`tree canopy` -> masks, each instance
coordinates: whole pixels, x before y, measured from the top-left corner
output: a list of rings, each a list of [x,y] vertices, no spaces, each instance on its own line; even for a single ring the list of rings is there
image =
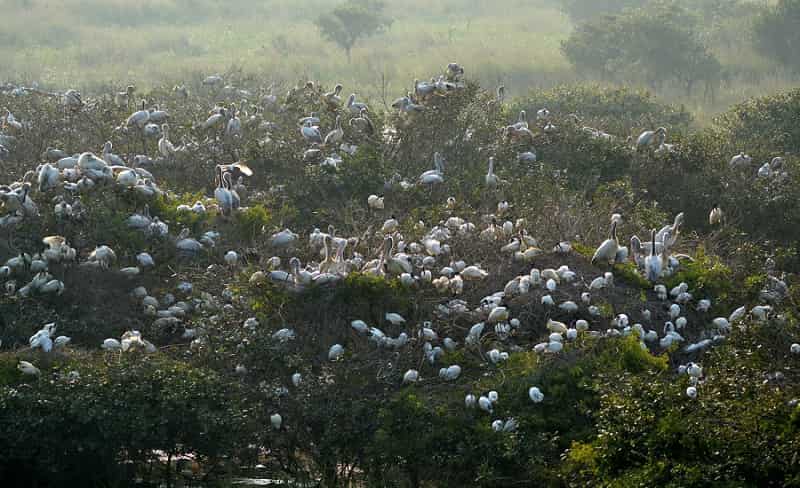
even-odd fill
[[[676,6],[659,4],[647,9],[627,10],[619,15],[607,16],[580,25],[568,39],[562,43],[562,52],[578,70],[607,80],[624,81],[634,80],[643,81],[656,88],[666,81],[675,81],[683,84],[689,94],[697,81],[715,81],[719,76],[721,64],[702,41],[696,30],[697,20],[684,9]]]
[[[336,7],[330,12],[319,17],[315,22],[323,37],[335,43],[346,51],[349,63],[351,56],[351,50],[357,41],[380,32],[391,25],[392,20],[384,16],[384,3],[379,0],[348,0],[347,2]]]
[[[778,62],[795,71],[800,71],[800,35],[800,31],[797,27],[800,23],[800,0],[780,0],[775,6],[766,8],[754,23],[754,36],[757,49],[764,55]]]

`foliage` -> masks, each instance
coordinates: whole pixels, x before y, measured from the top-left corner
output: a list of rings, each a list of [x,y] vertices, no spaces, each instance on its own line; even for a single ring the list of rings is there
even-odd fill
[[[348,63],[351,59],[351,50],[358,40],[371,36],[390,26],[391,20],[383,16],[384,4],[381,0],[348,0],[347,2],[333,9],[330,13],[320,16],[316,21],[317,26],[324,37],[340,46],[347,53]]]
[[[13,383],[0,385],[0,424],[4,433],[1,437],[0,474],[8,486],[24,486],[39,482],[55,485],[107,486],[135,476],[147,476],[146,466],[157,466],[157,477],[162,475],[156,450],[172,457],[190,453],[214,465],[239,442],[247,436],[246,425],[250,421],[240,403],[238,389],[213,371],[160,357],[127,354],[120,357],[89,356],[56,362],[38,378],[15,378]],[[13,357],[5,356],[3,365],[13,361]]]
[[[576,84],[572,85],[560,85],[548,90],[532,90],[523,99],[519,107],[532,114],[544,106],[554,114],[576,114],[581,120],[581,124],[593,126],[612,134],[629,134],[644,127],[666,126],[670,131],[685,132],[693,121],[692,116],[685,107],[666,104],[656,99],[652,94],[645,91],[628,88],[613,88],[590,84]]]
[[[688,383],[686,376],[656,375],[646,379],[628,376],[610,377],[599,385],[602,402],[596,416],[599,435],[590,443],[575,443],[569,453],[565,470],[576,485],[584,482],[602,486],[635,486],[644,481],[662,486],[746,486],[793,483],[797,481],[795,468],[788,452],[800,441],[800,432],[791,424],[797,409],[786,401],[793,393],[762,386],[762,368],[779,367],[783,360],[754,353],[765,344],[771,343],[786,331],[773,325],[752,325],[736,331],[730,341],[706,358],[704,378],[698,386],[698,399],[691,400],[683,393]],[[778,348],[789,347],[785,338]]]
[[[702,81],[713,83],[719,79],[721,67],[719,62],[701,41],[696,31],[696,23],[686,10],[674,4],[662,5],[658,4],[645,9],[629,11],[613,17],[604,17],[581,25],[561,46],[564,54],[576,68],[598,74],[604,79],[621,80],[634,79],[640,75],[651,87],[657,87],[666,80],[675,79],[685,86],[687,94],[691,94],[695,82]]]
[[[576,21],[582,21],[606,14],[611,14],[618,13],[628,8],[636,6],[642,2],[635,0],[565,0],[560,3],[561,7],[570,17]]]
[[[800,43],[800,35],[796,27],[800,21],[800,0],[780,0],[774,5],[767,5],[753,23],[753,33],[757,49],[765,56],[773,59],[792,70],[800,71],[800,59],[797,54],[797,48]]]
[[[697,295],[703,297],[714,297],[715,301],[725,303],[732,298],[731,294],[735,291],[733,284],[732,273],[730,269],[722,263],[718,257],[707,255],[701,246],[696,252],[692,261],[684,264],[680,270],[667,281],[667,286],[671,288],[682,282],[687,283],[692,291]]]
[[[475,83],[437,97],[419,114],[384,113],[373,100],[370,118],[397,131],[384,137],[349,134],[359,147],[335,169],[303,160],[296,120],[314,110],[329,128],[337,114],[322,107],[320,83],[303,92],[304,81],[280,110],[268,114],[270,132],[245,127],[241,141],[221,141],[213,152],[192,148],[189,157],[153,168],[168,194],[149,202],[151,213],[177,229],[221,231],[216,250],[240,250],[247,267],[222,266],[219,252],[190,263],[173,262],[174,246],[128,229],[123,220],[146,203],[110,185],[82,197],[87,210],[85,225],[55,220],[50,195],[33,192],[42,216],[19,227],[14,243],[35,254],[45,233],[63,233],[85,257],[96,243],[107,243],[120,254],[113,270],[101,273],[70,265],[52,269],[68,284],[64,296],[54,300],[0,296],[0,326],[4,347],[18,351],[0,356],[0,432],[0,476],[18,468],[16,484],[120,484],[134,477],[156,480],[167,465],[159,455],[194,455],[207,470],[262,463],[291,480],[333,486],[364,484],[375,486],[642,485],[702,486],[745,479],[752,485],[794,481],[790,461],[797,446],[798,410],[786,403],[798,395],[795,358],[788,346],[799,339],[791,301],[800,295],[795,275],[786,278],[791,296],[763,324],[747,322],[717,349],[689,354],[678,345],[654,355],[633,335],[617,339],[602,335],[614,315],[643,305],[653,312],[653,331],[667,312],[630,263],[615,266],[616,286],[591,293],[598,318],[545,309],[536,297],[516,297],[506,303],[522,321],[507,344],[489,330],[478,345],[464,345],[464,334],[479,319],[472,313],[441,318],[439,304],[451,300],[422,281],[408,286],[393,278],[351,273],[334,285],[295,287],[292,283],[248,281],[254,270],[265,271],[268,256],[280,256],[282,270],[293,255],[307,263],[320,262],[318,250],[304,244],[313,225],[352,238],[347,249],[367,261],[380,253],[382,237],[374,227],[395,213],[407,252],[430,228],[458,215],[483,230],[490,218],[521,220],[544,249],[568,239],[575,251],[563,256],[546,253],[530,263],[520,263],[496,251],[504,242],[479,239],[452,230],[451,249],[431,269],[462,259],[493,271],[484,281],[468,283],[462,297],[471,307],[512,277],[566,262],[577,271],[599,272],[586,262],[607,231],[609,214],[622,213],[621,237],[665,224],[679,210],[687,215],[678,246],[694,256],[666,284],[686,281],[696,298],[711,297],[723,317],[735,306],[752,303],[768,280],[765,259],[774,259],[779,269],[796,265],[797,212],[787,203],[797,196],[797,161],[787,157],[787,181],[766,183],[727,167],[732,148],[750,142],[766,158],[770,126],[780,127],[791,148],[791,116],[778,105],[794,103],[794,93],[756,103],[770,114],[747,119],[743,106],[721,117],[714,127],[691,133],[688,113],[637,91],[578,86],[531,93],[527,101],[487,105],[492,96]],[[93,353],[101,340],[151,321],[129,293],[135,282],[113,272],[145,249],[166,266],[142,273],[141,283],[154,298],[175,292],[175,278],[193,282],[196,293],[178,297],[194,309],[176,327],[143,329],[162,349],[153,355]],[[101,145],[108,135],[88,121],[112,125],[128,115],[100,100],[66,130],[65,115],[43,100],[7,97],[1,101],[34,125],[18,142],[23,158],[9,161],[9,174],[20,177],[43,141],[52,140],[72,151]],[[228,219],[210,209],[205,215],[178,213],[177,205],[209,200],[212,164],[241,160],[254,169],[243,209]],[[163,88],[148,95],[170,109],[172,127],[192,143],[209,137],[193,126],[217,96],[202,91],[179,103]],[[499,138],[497,129],[515,121],[519,107],[532,114],[546,105],[558,130],[548,133],[530,117],[537,163],[520,163],[516,153],[530,148]],[[547,337],[546,318],[569,322],[586,317],[593,326],[557,354],[530,352],[531,345]],[[70,347],[46,355],[23,349],[28,336],[51,319],[74,340]],[[635,151],[624,138],[661,123],[668,126],[673,152]],[[418,328],[429,319],[439,335],[461,343],[433,364],[426,360]],[[695,360],[707,367],[696,403],[684,397],[687,380],[671,368]],[[430,167],[435,150],[446,157],[445,181],[437,187],[404,186]],[[393,337],[406,331],[409,342],[398,350],[350,327],[357,318]],[[265,236],[286,226],[302,235],[300,246],[274,250]],[[464,407],[464,394],[486,395],[492,389],[501,397],[491,414]],[[482,185],[488,155],[497,155],[497,173],[505,181],[491,192]],[[718,198],[728,217],[720,229],[707,226],[708,208]],[[687,342],[707,337],[688,304]],[[31,360],[43,370],[40,378],[23,377],[16,368],[17,359]],[[490,422],[513,417],[519,424],[514,432],[493,432]],[[453,383],[438,377],[439,367],[462,365],[462,375]],[[489,365],[487,350],[508,349],[508,361]],[[614,134],[612,139],[590,137],[581,125],[590,124]],[[114,133],[115,146],[134,152],[140,143]],[[370,193],[386,196],[385,209],[367,208]],[[399,312],[408,322],[398,327],[384,319],[387,312]],[[534,405],[526,393],[535,384],[546,398]],[[342,360],[328,360],[331,344],[345,347]],[[408,368],[420,371],[417,384],[401,383]],[[284,423],[278,430],[268,422],[270,413],[281,413]],[[295,340],[273,336],[280,328],[296,331]],[[560,284],[559,294],[586,283]],[[506,199],[511,205],[501,214],[496,202]],[[454,209],[444,203],[449,195],[456,198]],[[783,383],[768,379],[780,370]]]

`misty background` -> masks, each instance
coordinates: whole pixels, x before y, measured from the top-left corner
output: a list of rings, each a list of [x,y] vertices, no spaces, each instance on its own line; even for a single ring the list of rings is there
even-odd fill
[[[759,30],[759,22],[775,10],[778,2],[759,0],[638,1],[632,0],[407,0],[388,2],[361,1],[387,21],[385,28],[354,43],[350,63],[342,48],[322,35],[318,21],[344,2],[324,0],[238,0],[230,3],[213,0],[64,0],[0,0],[4,21],[0,36],[0,81],[97,90],[133,82],[142,87],[181,82],[209,73],[236,73],[279,85],[305,79],[356,86],[364,96],[394,95],[452,60],[465,65],[469,76],[488,88],[501,83],[515,96],[534,88],[591,80],[606,84],[628,84],[649,88],[660,96],[685,104],[700,115],[714,113],[748,97],[785,89],[796,82],[797,55],[790,43],[783,60],[767,37],[786,37],[775,24]],[[675,73],[688,64],[689,78]],[[693,59],[674,59],[694,50]],[[674,25],[674,32],[665,32],[664,25]],[[798,19],[784,19],[791,26]],[[646,35],[637,39],[635,29]]]

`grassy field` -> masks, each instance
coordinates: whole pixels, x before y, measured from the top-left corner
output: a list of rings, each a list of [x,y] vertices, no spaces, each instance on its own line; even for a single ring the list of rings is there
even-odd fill
[[[560,42],[568,36],[573,26],[554,0],[439,0],[435,2],[414,0],[390,3],[386,8],[394,22],[389,31],[355,45],[352,63],[348,64],[343,51],[321,38],[312,20],[331,7],[332,1],[247,0],[225,3],[208,0],[142,0],[134,3],[121,0],[66,0],[56,3],[43,0],[0,0],[0,9],[7,21],[0,35],[0,80],[27,82],[35,80],[47,86],[74,87],[90,90],[136,82],[140,87],[199,78],[203,74],[239,70],[269,81],[290,83],[301,77],[345,84],[349,93],[355,85],[363,96],[377,97],[385,90],[390,97],[404,90],[415,77],[426,78],[454,59],[467,67],[469,75],[488,87],[504,82],[510,95],[519,95],[534,88],[580,80],[560,51]],[[774,75],[774,67],[753,53],[743,36],[723,36],[716,49],[719,58],[746,76],[736,76],[712,104],[701,97],[688,98],[678,89],[661,92],[662,97],[685,104],[703,120],[745,97],[786,89],[794,82],[789,76]],[[742,27],[734,24],[727,29],[735,33]]]

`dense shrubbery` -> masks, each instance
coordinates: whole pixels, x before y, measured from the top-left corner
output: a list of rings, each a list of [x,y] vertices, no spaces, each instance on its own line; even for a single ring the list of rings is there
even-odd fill
[[[142,277],[151,292],[173,291],[174,279],[188,279],[216,296],[229,291],[231,309],[202,296],[200,310],[186,325],[198,328],[203,339],[178,349],[178,330],[143,328],[165,348],[154,355],[65,353],[42,356],[26,351],[0,356],[0,477],[14,485],[46,484],[115,485],[134,477],[152,480],[164,475],[167,457],[195,455],[206,475],[263,462],[280,477],[320,481],[327,487],[361,482],[373,486],[502,486],[532,483],[551,486],[638,486],[645,482],[676,486],[798,483],[796,460],[800,411],[788,402],[797,395],[796,359],[788,356],[789,344],[799,339],[794,311],[782,309],[765,323],[748,320],[735,324],[727,343],[701,357],[707,369],[696,401],[685,398],[686,378],[673,370],[686,356],[677,348],[653,356],[632,337],[606,340],[583,335],[557,356],[516,350],[505,364],[489,365],[484,352],[491,342],[445,354],[440,362],[463,365],[464,373],[454,384],[441,381],[421,356],[377,348],[349,326],[354,318],[381,325],[385,312],[402,313],[412,337],[444,296],[394,280],[351,274],[335,287],[314,286],[298,293],[268,282],[248,282],[251,271],[265,268],[268,234],[287,227],[304,234],[330,223],[360,241],[354,245],[372,257],[382,244],[367,227],[395,213],[408,240],[419,239],[418,220],[434,225],[456,214],[478,222],[505,197],[547,250],[563,238],[575,242],[571,266],[586,266],[594,243],[605,237],[610,213],[623,213],[622,236],[664,225],[676,212],[686,212],[685,247],[695,256],[668,284],[686,281],[697,298],[712,297],[720,315],[739,305],[753,305],[767,280],[763,262],[770,257],[780,269],[797,269],[798,210],[796,160],[787,157],[787,181],[779,184],[755,180],[755,166],[737,174],[727,162],[740,145],[761,159],[797,147],[791,109],[798,93],[750,102],[722,116],[713,128],[692,133],[687,111],[660,104],[644,93],[577,86],[533,94],[513,107],[486,108],[491,95],[470,83],[466,88],[435,102],[430,110],[411,117],[375,113],[374,122],[390,121],[397,133],[360,138],[356,156],[344,155],[339,170],[302,161],[296,119],[318,109],[328,128],[333,117],[320,106],[318,85],[308,99],[289,102],[267,135],[246,125],[241,147],[221,143],[222,153],[201,153],[152,170],[171,193],[151,203],[150,211],[176,230],[186,226],[194,235],[210,227],[222,232],[222,244],[197,260]],[[113,275],[104,283],[84,282],[87,275],[70,270],[64,302],[43,303],[3,296],[0,301],[3,347],[24,345],[33,324],[58,317],[60,330],[73,336],[74,343],[95,349],[101,339],[144,324],[141,310],[126,301],[131,283]],[[35,195],[43,216],[14,236],[17,245],[30,245],[46,231],[63,233],[84,255],[97,243],[109,243],[126,263],[141,249],[172,265],[174,250],[169,241],[151,242],[124,226],[123,219],[143,205],[131,195],[111,189],[85,199],[87,226],[58,226],[46,197]],[[100,131],[89,120],[119,120],[126,115],[120,110],[89,107],[74,129],[35,125],[35,137],[21,138],[14,154],[37,154],[56,142],[71,151],[100,147],[108,135],[123,154],[135,153],[142,141]],[[254,170],[247,209],[230,218],[179,213],[174,209],[211,193],[211,166],[242,157]],[[497,254],[494,245],[458,235],[457,258],[478,261],[498,273],[464,294],[472,305],[526,267]],[[666,312],[631,265],[616,266],[618,289],[596,300],[603,328],[620,309],[651,305],[657,314]],[[635,151],[627,137],[661,125],[668,127],[672,152]],[[399,180],[413,181],[431,166],[435,150],[446,157],[445,182],[437,188],[399,189]],[[532,147],[506,143],[497,130],[515,120],[520,106],[531,115]],[[176,121],[196,121],[211,102],[201,97],[180,103],[158,91]],[[12,110],[30,119],[63,120],[49,103],[8,98]],[[544,316],[567,320],[533,302],[520,307],[532,325],[522,335],[533,344],[544,332]],[[493,388],[501,398],[492,414],[463,408],[465,393],[484,394]],[[225,245],[240,250],[247,272],[235,274],[217,264]],[[482,184],[490,154],[498,157],[497,171],[505,182],[489,198]],[[706,219],[713,202],[723,206],[728,217],[722,230],[711,232]],[[450,317],[442,326],[460,342],[471,323]],[[17,359],[35,360],[43,374],[25,378],[15,369]],[[489,427],[491,420],[511,417],[519,424],[515,432],[497,433]],[[546,133],[533,118],[545,106],[558,130]],[[386,210],[366,209],[366,196],[375,193],[392,202]],[[30,162],[27,157],[4,163],[9,175],[20,176]],[[189,122],[173,124],[178,134],[200,139],[204,135]],[[400,387],[403,371],[420,368],[424,381]],[[329,362],[326,353],[333,342],[345,346],[344,361]],[[544,391],[545,401],[534,405],[526,390],[535,384]],[[299,339],[282,341],[272,334],[283,327],[295,330]],[[535,148],[537,163],[519,163],[517,152]],[[285,260],[296,252],[306,261],[320,257],[299,248],[279,254]],[[614,138],[592,138],[583,124],[609,132]],[[691,311],[698,328],[711,318]],[[278,412],[284,422],[273,429],[269,415]],[[453,210],[443,204],[451,195],[457,199]],[[255,326],[243,326],[251,314],[259,320]],[[304,378],[296,387],[290,381],[295,372]],[[389,336],[402,328],[382,325]],[[792,299],[800,293],[790,276]]]
[[[25,380],[16,369],[15,358],[8,356],[0,358],[3,378],[0,388],[0,474],[5,486],[29,486],[33,481],[52,486],[63,485],[100,486],[115,485],[137,477],[161,479],[165,474],[160,455],[174,457],[190,454],[209,467],[222,466],[237,450],[247,446],[248,426],[257,424],[259,412],[250,410],[240,401],[242,393],[238,385],[199,365],[170,360],[166,357],[112,354],[54,359],[38,380]]]

